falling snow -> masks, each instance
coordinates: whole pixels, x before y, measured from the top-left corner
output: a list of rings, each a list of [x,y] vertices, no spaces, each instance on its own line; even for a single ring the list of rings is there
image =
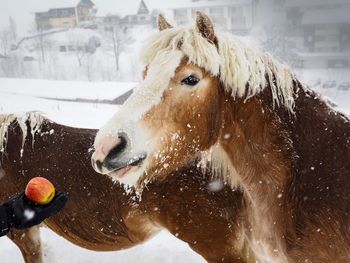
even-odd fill
[[[28,221],[34,218],[35,214],[35,212],[33,210],[29,209],[25,209],[24,211],[24,215],[25,217]]]

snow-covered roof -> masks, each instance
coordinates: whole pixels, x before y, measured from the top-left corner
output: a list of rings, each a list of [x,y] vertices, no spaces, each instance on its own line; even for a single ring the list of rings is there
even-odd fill
[[[93,4],[95,4],[96,5],[94,0],[51,0],[49,1],[42,1],[41,0],[40,5],[35,5],[31,10],[32,13],[42,12],[46,12],[51,9],[68,8],[73,8],[78,6],[78,4],[88,5]],[[102,2],[101,5],[103,4]]]
[[[216,0],[218,1],[204,0],[195,1],[189,0],[180,0],[176,1],[173,1],[171,5],[169,5],[169,9],[193,8],[209,7],[224,6],[231,6],[240,5],[251,4],[253,0]]]
[[[79,2],[79,0],[52,0],[48,1],[42,1],[41,0],[40,5],[35,5],[35,8],[34,5],[31,11],[32,13],[41,12],[45,12],[49,10],[49,9],[64,8],[72,7],[76,7]]]
[[[61,30],[44,35],[44,37],[45,41],[49,41],[49,43],[56,45],[54,46],[65,45],[73,44],[75,45],[79,43],[88,43],[88,40],[92,37],[96,37],[102,40],[103,38],[96,30],[79,28],[72,28],[65,30]],[[26,47],[30,46],[37,41],[38,37],[32,37],[25,40],[21,43],[20,47]]]
[[[78,6],[92,6],[95,4],[90,0],[80,0],[78,4]]]
[[[336,52],[306,52],[308,53],[302,52],[297,52],[297,55],[301,58],[332,58],[337,59],[339,58],[350,59],[350,53]]]
[[[302,20],[302,24],[327,24],[350,23],[350,17],[349,12],[346,8],[341,9],[339,8],[335,9],[330,9],[326,8],[328,9],[315,10],[307,11],[305,12]]]
[[[50,40],[51,41],[57,45],[62,44],[66,45],[66,44],[74,42],[88,43],[87,42],[90,38],[94,36],[100,38],[102,38],[100,34],[97,31],[89,29],[76,28],[72,28],[67,31],[60,32],[58,33],[52,34],[48,36]]]
[[[306,7],[307,6],[328,5],[343,4],[349,4],[349,0],[309,0],[286,0],[286,1],[285,5],[288,7],[293,7],[302,6]]]
[[[109,14],[117,14],[121,16],[136,14],[141,4],[141,0],[127,0],[127,3],[123,0],[105,1],[107,0],[91,0],[93,4],[94,4],[98,11],[97,16],[105,16]],[[31,9],[31,13],[46,12],[50,9],[63,8],[72,7],[76,7],[80,2],[80,0],[54,0],[46,1],[40,1],[40,5],[36,5]],[[162,8],[171,5],[171,4],[164,0],[160,5],[159,2],[143,0],[145,4],[150,11],[154,9]],[[91,1],[89,0],[83,0],[86,1]]]
[[[141,0],[127,0],[127,4],[121,1],[122,0],[116,1],[109,1],[98,0],[94,1],[95,4],[98,9],[98,11],[97,15],[100,16],[104,16],[110,14],[117,14],[121,16],[130,15],[136,14],[140,6],[141,2]],[[144,1],[145,4],[150,11],[158,6],[154,6],[156,5],[150,6],[148,2],[149,1]]]

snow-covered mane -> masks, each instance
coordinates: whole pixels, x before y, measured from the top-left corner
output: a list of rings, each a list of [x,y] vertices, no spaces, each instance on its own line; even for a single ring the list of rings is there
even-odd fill
[[[21,129],[22,133],[22,141],[21,156],[23,153],[23,149],[24,145],[27,135],[27,127],[26,123],[28,120],[32,136],[39,130],[44,120],[44,115],[41,113],[33,111],[34,112],[29,112],[19,115],[12,114],[4,115],[0,115],[0,152],[3,153],[6,151],[7,140],[8,128],[15,120]],[[33,142],[34,145],[34,139]]]
[[[294,77],[288,68],[284,65],[274,60],[269,54],[250,48],[236,38],[228,34],[216,34],[218,42],[218,47],[217,47],[204,38],[198,30],[188,27],[182,28],[169,28],[156,33],[149,38],[142,50],[141,59],[144,64],[149,65],[161,51],[171,51],[180,50],[187,57],[189,62],[203,68],[215,76],[219,76],[225,90],[231,93],[233,97],[242,97],[249,98],[257,94],[269,85],[271,89],[274,104],[283,105],[292,111],[294,106],[293,89],[293,83]]]

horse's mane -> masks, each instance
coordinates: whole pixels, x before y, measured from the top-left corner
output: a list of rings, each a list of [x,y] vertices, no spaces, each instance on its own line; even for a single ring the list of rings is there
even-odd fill
[[[44,115],[42,113],[33,111],[34,112],[29,112],[22,114],[14,115],[16,114],[8,114],[0,115],[0,153],[4,153],[6,150],[8,133],[8,129],[10,125],[14,122],[18,124],[22,132],[22,141],[21,156],[23,153],[23,149],[26,137],[27,137],[27,122],[29,122],[29,125],[32,136],[34,138],[34,135],[40,128],[42,124],[45,119]],[[33,139],[32,143],[34,144],[34,139]]]
[[[222,148],[218,144],[214,144],[208,151],[201,152],[200,159],[198,166],[202,169],[203,173],[209,170],[213,178],[221,180],[226,184],[227,184],[233,189],[242,187],[239,178],[238,173],[231,163],[228,156]]]
[[[181,50],[184,55],[188,57],[188,61],[201,67],[215,76],[219,76],[225,90],[231,93],[233,97],[240,97],[248,99],[261,91],[268,86],[270,87],[274,103],[278,105],[282,104],[292,111],[294,104],[294,100],[293,83],[294,77],[288,68],[284,65],[274,60],[270,55],[248,47],[240,41],[232,36],[227,34],[221,34],[217,35],[218,47],[212,44],[200,34],[197,30],[188,27],[184,28],[170,28],[159,32],[150,37],[142,50],[141,57],[143,63],[150,64],[160,51]]]

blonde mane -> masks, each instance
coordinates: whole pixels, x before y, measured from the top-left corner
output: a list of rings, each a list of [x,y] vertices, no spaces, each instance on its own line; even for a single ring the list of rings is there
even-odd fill
[[[232,189],[236,189],[241,187],[241,184],[238,173],[235,168],[231,163],[227,155],[220,145],[214,144],[209,150],[201,152],[200,159],[198,166],[202,169],[203,173],[210,170],[213,179],[219,179],[228,184]]]
[[[265,87],[270,86],[274,104],[283,105],[293,112],[294,102],[293,82],[294,77],[286,66],[274,60],[270,55],[248,47],[240,41],[232,36],[227,34],[221,34],[217,35],[218,47],[212,44],[199,33],[197,29],[187,28],[171,28],[158,32],[149,38],[142,50],[141,57],[142,62],[147,65],[152,62],[159,52],[181,50],[184,56],[188,57],[189,62],[203,68],[214,76],[219,76],[224,88],[227,92],[231,93],[233,97],[239,97],[248,99],[262,91]]]
[[[42,124],[45,118],[43,114],[38,112],[27,112],[27,113],[20,115],[11,114],[7,115],[0,115],[0,153],[5,153],[7,144],[8,134],[8,128],[15,120],[21,129],[22,133],[22,146],[20,150],[21,157],[23,155],[23,151],[24,145],[27,135],[27,127],[26,122],[28,121],[29,123],[31,134],[33,138],[32,145],[34,145],[34,136],[37,131],[39,131]]]

